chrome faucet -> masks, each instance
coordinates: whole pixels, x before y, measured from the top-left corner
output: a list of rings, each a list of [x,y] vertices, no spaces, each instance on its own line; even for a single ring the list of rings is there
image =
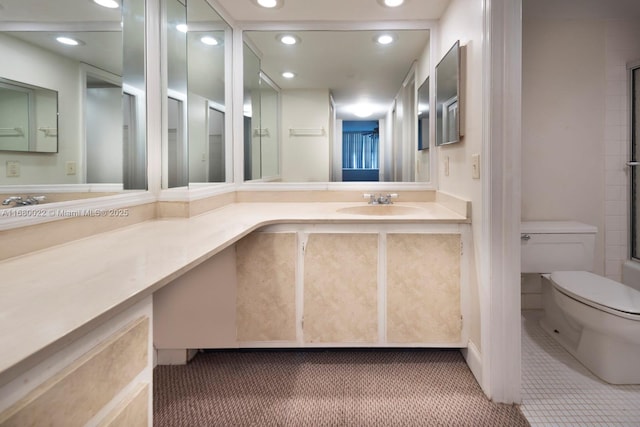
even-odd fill
[[[2,203],[3,206],[8,206],[12,204],[13,202],[15,206],[19,205],[21,201],[22,203],[22,197],[20,196],[13,196],[6,198]]]
[[[35,205],[46,199],[46,196],[28,196],[24,198],[20,196],[11,196],[2,201],[2,206],[10,206],[13,202],[13,206],[22,206]]]
[[[364,194],[363,197],[365,198],[369,198],[368,204],[374,205],[378,205],[380,204],[384,205],[393,204],[392,198],[398,198],[398,194],[394,193],[380,194],[375,194]]]

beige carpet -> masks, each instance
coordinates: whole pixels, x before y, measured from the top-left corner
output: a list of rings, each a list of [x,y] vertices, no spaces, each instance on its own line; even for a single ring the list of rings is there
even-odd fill
[[[458,350],[379,350],[294,351],[231,351],[200,353],[187,366],[158,366],[154,372],[154,426],[375,426],[529,426],[518,406],[496,404],[488,402]]]

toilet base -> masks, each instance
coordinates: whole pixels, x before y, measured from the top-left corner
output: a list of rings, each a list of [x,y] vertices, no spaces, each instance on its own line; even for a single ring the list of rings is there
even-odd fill
[[[544,315],[540,320],[541,327],[563,347],[596,376],[611,384],[640,384],[640,342],[637,337],[640,332],[640,323],[618,318],[613,315],[596,310],[570,298],[554,289],[551,283],[543,283],[543,301]],[[625,335],[617,335],[610,330],[622,332],[625,328],[629,333]],[[630,327],[636,331],[629,331]]]

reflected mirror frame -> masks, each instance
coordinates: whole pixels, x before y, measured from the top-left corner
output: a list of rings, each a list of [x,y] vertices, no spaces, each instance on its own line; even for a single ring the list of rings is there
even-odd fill
[[[9,79],[4,78],[0,76],[0,88],[22,92],[27,95],[27,129],[23,129],[18,126],[0,126],[0,137],[23,136],[27,138],[25,150],[19,149],[0,149],[3,152],[32,153],[44,153],[55,154],[59,152],[58,121],[59,114],[58,107],[58,92],[54,90]],[[45,123],[49,126],[39,126],[37,122],[39,116],[35,113],[38,109],[36,104],[38,96],[36,92],[46,93],[53,99],[55,99],[55,112],[47,118],[52,120]],[[37,132],[42,132],[42,138],[55,138],[55,149],[49,150],[43,149],[38,151],[38,137],[41,135]],[[12,127],[15,131],[15,135],[11,131]]]
[[[460,96],[461,54],[460,41],[457,40],[436,66],[435,70],[436,78],[435,84],[436,88],[436,136],[435,145],[440,146],[460,142],[461,138],[461,123],[460,119],[461,101]],[[455,59],[456,78],[456,87],[454,95],[445,99],[439,97],[441,94],[438,90],[439,83],[442,83],[441,72],[445,61]],[[454,124],[454,138],[450,139],[444,140],[444,134],[445,124],[444,117],[449,114],[454,115],[453,122],[448,124]],[[447,108],[446,112],[444,109],[445,105]]]
[[[418,141],[417,146],[419,151],[424,150],[429,150],[430,144],[430,86],[429,88],[430,78],[428,75],[418,89],[417,94],[417,100],[418,110],[416,115],[417,119],[417,133]],[[426,110],[423,112],[420,111],[421,102],[426,100]],[[424,124],[426,124],[426,129],[424,125]]]

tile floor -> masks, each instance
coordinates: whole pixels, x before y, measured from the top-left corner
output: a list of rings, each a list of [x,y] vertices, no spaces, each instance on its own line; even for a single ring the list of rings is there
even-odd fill
[[[604,382],[593,375],[540,328],[537,321],[543,312],[537,310],[524,310],[522,318],[522,411],[533,427],[544,426],[560,427],[565,426],[640,426],[640,385],[626,386],[614,386]]]

